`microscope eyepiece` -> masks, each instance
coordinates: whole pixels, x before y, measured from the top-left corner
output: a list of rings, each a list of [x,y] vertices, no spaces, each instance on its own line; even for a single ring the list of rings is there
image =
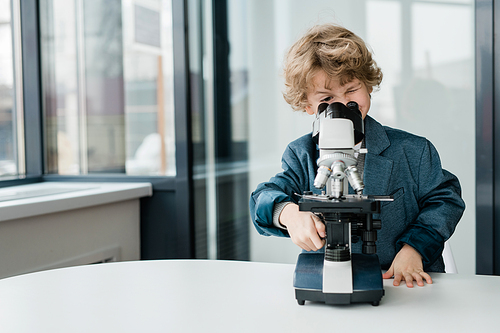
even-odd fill
[[[356,102],[352,101],[350,102],[348,102],[346,106],[350,109],[353,110],[353,109],[355,110],[359,110],[358,104]]]

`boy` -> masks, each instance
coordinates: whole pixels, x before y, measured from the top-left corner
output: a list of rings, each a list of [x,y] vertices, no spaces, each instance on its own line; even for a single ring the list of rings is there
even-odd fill
[[[291,47],[286,57],[284,66],[285,86],[284,99],[296,110],[302,110],[313,116],[316,112],[319,104],[337,102],[345,104],[351,101],[357,102],[365,123],[365,137],[360,144],[368,150],[367,154],[359,154],[357,168],[361,171],[365,186],[363,195],[392,195],[395,201],[382,203],[380,216],[373,216],[381,219],[382,229],[378,232],[377,251],[386,279],[393,277],[395,287],[405,280],[407,287],[413,287],[413,280],[420,286],[433,282],[427,272],[445,272],[442,254],[444,243],[452,234],[465,208],[458,179],[446,170],[442,169],[437,151],[428,140],[402,131],[383,126],[367,115],[371,104],[371,93],[382,82],[382,73],[362,39],[343,27],[328,24],[313,27]],[[264,235],[289,236],[294,243],[306,251],[319,251],[324,247],[325,226],[317,216],[310,212],[300,212],[297,203],[298,199],[295,194],[306,191],[321,192],[312,186],[317,170],[318,149],[309,133],[289,144],[282,157],[283,171],[265,183],[260,184],[250,197],[250,210],[253,222],[259,233]],[[361,252],[361,242],[352,244],[352,252]]]

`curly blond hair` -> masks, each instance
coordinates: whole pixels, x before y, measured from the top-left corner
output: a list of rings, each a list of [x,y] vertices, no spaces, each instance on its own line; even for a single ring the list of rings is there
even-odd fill
[[[362,82],[369,88],[378,88],[383,78],[382,72],[373,59],[371,53],[362,39],[347,29],[337,25],[329,24],[315,26],[308,30],[306,34],[291,46],[285,58],[283,72],[285,80],[285,89],[283,95],[287,103],[291,105],[294,110],[304,110],[308,104],[307,93],[314,77],[318,71],[322,70],[331,78],[337,79],[342,86],[356,78]]]

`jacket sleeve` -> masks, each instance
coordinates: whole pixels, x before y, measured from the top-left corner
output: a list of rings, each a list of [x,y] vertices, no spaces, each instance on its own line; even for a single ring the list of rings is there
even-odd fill
[[[275,204],[286,201],[290,202],[297,203],[297,198],[294,193],[302,193],[307,183],[307,172],[304,168],[303,161],[297,156],[295,151],[289,145],[282,156],[282,167],[283,171],[272,178],[267,182],[259,184],[255,191],[251,195],[249,204],[250,208],[250,214],[255,227],[261,235],[270,236],[282,236],[289,237],[288,232],[273,225],[273,210]]]
[[[423,260],[424,270],[431,265],[441,256],[444,248],[444,243],[453,233],[462,215],[465,208],[465,204],[461,197],[461,188],[457,177],[442,168],[438,153],[432,144],[428,140],[421,154],[418,172],[418,200],[419,212],[415,220],[410,224],[402,235],[398,240],[396,246],[398,252],[404,244],[408,244],[418,251],[421,255]]]

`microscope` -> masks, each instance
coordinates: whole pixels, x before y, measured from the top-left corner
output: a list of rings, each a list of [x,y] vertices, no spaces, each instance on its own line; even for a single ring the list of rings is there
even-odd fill
[[[364,184],[356,166],[357,161],[355,154],[366,154],[366,149],[357,148],[355,144],[361,142],[364,137],[364,125],[361,113],[356,102],[350,102],[346,105],[340,103],[320,104],[313,125],[313,138],[319,146],[318,168],[314,186],[322,194],[314,194],[308,191],[300,195],[299,206],[300,211],[310,211],[317,215],[326,225],[326,242],[324,252],[304,252],[299,255],[294,274],[294,285],[296,298],[299,305],[304,305],[306,300],[331,304],[370,303],[377,306],[384,294],[381,269],[376,250],[377,231],[381,228],[381,221],[373,219],[373,214],[380,214],[380,202],[393,200],[391,196],[371,196],[363,195]],[[352,253],[351,244],[362,240],[362,253]],[[349,184],[355,194],[348,194]]]

